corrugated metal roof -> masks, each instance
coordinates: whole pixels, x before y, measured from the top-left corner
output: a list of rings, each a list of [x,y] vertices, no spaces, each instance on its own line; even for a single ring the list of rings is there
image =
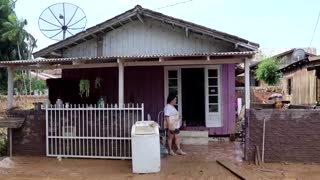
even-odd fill
[[[24,65],[42,63],[61,63],[65,62],[82,61],[100,61],[102,60],[107,62],[108,60],[123,59],[142,59],[140,60],[151,58],[165,58],[192,57],[207,56],[214,57],[235,56],[249,57],[255,54],[257,52],[255,51],[247,51],[243,52],[224,52],[204,53],[182,54],[162,54],[152,55],[122,56],[111,56],[89,57],[84,57],[62,58],[42,59],[24,60],[4,61],[0,61],[0,65]]]

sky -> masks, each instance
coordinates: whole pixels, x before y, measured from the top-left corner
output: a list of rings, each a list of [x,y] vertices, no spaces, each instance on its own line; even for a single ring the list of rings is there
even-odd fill
[[[42,49],[58,41],[51,40],[42,34],[38,26],[39,16],[47,7],[56,3],[65,2],[71,3],[80,7],[86,15],[87,21],[86,28],[91,27],[128,10],[138,4],[145,8],[157,11],[161,13],[185,20],[240,37],[260,44],[260,48],[290,48],[309,47],[316,24],[320,9],[320,0],[229,0],[193,0],[189,2],[161,9],[157,8],[185,1],[187,0],[66,0],[62,1],[58,0],[18,0],[16,4],[17,17],[27,19],[28,23],[26,28],[37,40],[38,47],[35,51]],[[320,21],[315,32],[313,40],[310,47],[315,47],[320,54]]]

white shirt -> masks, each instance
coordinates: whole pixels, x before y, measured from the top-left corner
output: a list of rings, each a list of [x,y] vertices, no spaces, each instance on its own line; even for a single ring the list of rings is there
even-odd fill
[[[164,115],[169,117],[169,121],[177,121],[176,124],[176,128],[179,129],[181,125],[179,118],[179,114],[175,107],[173,105],[169,104],[167,104],[164,109]],[[165,120],[165,127],[167,127],[166,122]]]

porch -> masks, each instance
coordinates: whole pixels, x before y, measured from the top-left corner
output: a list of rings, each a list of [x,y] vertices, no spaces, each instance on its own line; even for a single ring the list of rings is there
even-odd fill
[[[250,60],[256,52],[249,51],[247,52],[232,52],[188,54],[166,55],[101,57],[87,58],[70,58],[48,59],[31,60],[23,61],[1,62],[0,67],[7,67],[8,71],[8,108],[12,108],[13,80],[13,71],[23,69],[62,69],[62,78],[59,80],[48,80],[47,84],[49,88],[49,99],[53,105],[60,98],[64,103],[75,104],[96,104],[99,99],[103,98],[105,103],[112,104],[117,104],[121,106],[125,103],[145,103],[145,117],[150,114],[152,120],[157,120],[158,113],[163,110],[166,103],[166,97],[171,92],[176,93],[178,98],[178,110],[183,118],[186,126],[204,128],[209,131],[209,135],[228,135],[234,133],[235,119],[235,64],[239,63],[243,63],[248,67]],[[83,97],[79,90],[79,84],[84,80],[89,81],[90,91],[87,96]],[[249,107],[249,84],[246,88],[246,106]],[[247,81],[249,81],[249,71],[247,74]]]
[[[106,103],[114,103],[121,108],[127,103],[133,102],[145,105],[145,109],[140,117],[142,121],[150,113],[153,120],[157,120],[157,116],[158,112],[162,111],[165,104],[166,95],[172,90],[178,91],[179,104],[182,112],[190,112],[193,108],[182,109],[187,106],[183,101],[183,93],[192,95],[192,91],[181,91],[181,84],[183,80],[181,73],[184,68],[189,68],[200,67],[204,74],[200,74],[203,78],[201,84],[203,86],[202,101],[203,105],[201,109],[205,114],[201,115],[205,126],[199,128],[204,128],[212,135],[227,135],[233,133],[235,124],[234,120],[235,112],[234,104],[235,100],[234,91],[234,65],[238,63],[244,63],[246,68],[246,80],[249,81],[249,63],[255,52],[251,51],[247,52],[229,52],[194,54],[161,55],[139,56],[84,57],[74,58],[43,59],[19,61],[5,61],[0,63],[0,67],[7,67],[8,71],[8,108],[11,108],[13,104],[13,72],[17,70],[26,69],[63,69],[62,80],[65,76],[65,82],[49,83],[49,97],[53,105],[60,96],[65,103],[72,104],[96,104],[99,97],[104,96],[110,97]],[[92,87],[89,98],[81,98],[79,94],[79,79],[89,79]],[[246,108],[249,108],[250,102],[250,95],[249,82],[246,82]],[[103,84],[100,90],[94,90],[97,77],[104,77]],[[33,144],[30,148],[30,152],[37,148],[42,155],[44,150],[48,152],[50,148],[42,149],[42,147],[37,147]],[[176,72],[176,83],[174,86],[170,81],[175,77],[169,77],[170,72]],[[16,139],[15,141],[25,148],[26,144],[21,144],[21,139]],[[50,144],[49,139],[42,139],[40,142]],[[31,122],[32,129],[37,126],[35,124],[40,122]],[[43,121],[39,124],[43,125],[48,125],[48,116],[47,119],[47,124]],[[44,138],[48,138],[49,134],[42,134]],[[71,143],[79,144],[78,140]],[[130,139],[130,134],[124,138]],[[187,72],[185,77],[191,76]],[[67,77],[74,80],[69,81]],[[192,85],[188,83],[187,87]],[[12,138],[15,139],[14,133]]]

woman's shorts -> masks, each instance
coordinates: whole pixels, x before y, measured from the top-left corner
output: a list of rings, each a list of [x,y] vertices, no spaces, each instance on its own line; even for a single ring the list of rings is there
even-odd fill
[[[176,130],[168,130],[168,132],[174,135],[175,134],[179,134],[180,132],[180,130],[178,129],[174,129]]]

